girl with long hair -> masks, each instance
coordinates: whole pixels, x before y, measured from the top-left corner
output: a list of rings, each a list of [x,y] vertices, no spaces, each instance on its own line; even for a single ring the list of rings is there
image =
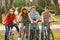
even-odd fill
[[[6,15],[3,21],[4,26],[5,24],[5,30],[6,28],[5,33],[5,40],[9,40],[7,38],[9,33],[10,27],[10,26],[13,27],[13,26],[16,27],[18,33],[19,31],[19,29],[17,23],[18,23],[17,20],[16,15],[14,13],[14,9],[12,7]],[[17,22],[15,24],[12,22]]]
[[[19,32],[20,32],[20,36],[19,36],[18,40],[20,40],[22,32],[23,32],[23,27],[25,26],[26,38],[26,40],[28,40],[29,29],[29,25],[28,20],[29,22],[28,13],[28,12],[26,8],[22,8],[21,11],[21,13],[19,15],[18,21],[19,19],[21,23],[20,25],[21,25]]]

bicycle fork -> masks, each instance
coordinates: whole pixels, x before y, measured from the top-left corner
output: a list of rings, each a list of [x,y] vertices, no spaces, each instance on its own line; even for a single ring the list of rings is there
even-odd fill
[[[13,35],[15,34],[12,33],[12,29],[10,27],[9,35],[8,39],[9,38],[8,40],[14,40]]]
[[[44,36],[45,40],[48,40],[48,35],[47,31],[48,31],[46,26],[44,32],[45,30],[45,35],[44,33],[45,37]]]
[[[34,37],[33,35],[33,40],[36,40],[36,32],[35,23],[33,29]]]

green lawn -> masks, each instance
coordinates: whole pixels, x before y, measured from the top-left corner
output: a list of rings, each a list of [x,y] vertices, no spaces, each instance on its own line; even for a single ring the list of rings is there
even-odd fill
[[[56,18],[57,22],[51,23],[55,25],[56,23],[56,25],[59,24],[60,26],[60,16],[58,16],[52,15]]]
[[[56,33],[55,31],[54,36],[55,40],[60,40],[60,33]]]
[[[0,23],[0,27],[4,25]]]
[[[54,35],[55,40],[60,40],[60,34],[55,32]],[[0,35],[0,40],[4,40],[4,36],[2,35]],[[19,39],[16,37],[18,37],[15,33],[14,38],[15,40]]]

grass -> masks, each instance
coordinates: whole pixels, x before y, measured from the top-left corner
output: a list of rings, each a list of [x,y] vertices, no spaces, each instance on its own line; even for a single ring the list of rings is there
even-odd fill
[[[0,22],[0,27],[3,26],[2,22],[1,24]]]
[[[52,15],[56,18],[57,22],[51,23],[55,25],[60,25],[60,16],[58,16]]]
[[[54,36],[55,40],[60,40],[60,33],[56,33],[55,31]]]
[[[55,40],[60,40],[60,33],[58,33],[54,32],[54,36]],[[4,40],[4,36],[2,35],[0,35],[0,40]],[[19,39],[16,37],[18,37],[15,33],[14,38],[15,40]]]

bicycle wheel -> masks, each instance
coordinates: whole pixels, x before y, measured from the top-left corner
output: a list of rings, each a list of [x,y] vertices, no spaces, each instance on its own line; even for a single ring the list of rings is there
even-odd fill
[[[39,40],[41,40],[41,31],[39,29]]]
[[[44,32],[44,40],[48,40],[48,33],[46,29]]]
[[[54,40],[54,36],[52,31],[50,31],[50,40]]]
[[[22,33],[22,38],[21,36],[22,40],[26,39],[25,38],[25,29]]]
[[[14,34],[11,32],[9,32],[9,40],[14,40]]]

